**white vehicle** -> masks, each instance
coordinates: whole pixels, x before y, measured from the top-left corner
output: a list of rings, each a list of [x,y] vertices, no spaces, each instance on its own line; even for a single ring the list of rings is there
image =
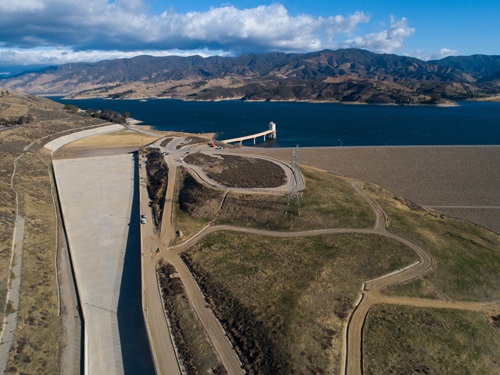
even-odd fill
[[[146,218],[146,214],[142,214],[140,220],[141,220],[141,224],[145,224],[147,222]]]

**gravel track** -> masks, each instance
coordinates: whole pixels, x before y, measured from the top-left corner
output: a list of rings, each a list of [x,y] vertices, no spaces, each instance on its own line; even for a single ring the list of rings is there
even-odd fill
[[[342,373],[355,375],[362,374],[362,333],[367,314],[373,305],[382,303],[408,305],[418,307],[450,308],[479,311],[488,311],[500,309],[500,303],[479,303],[440,301],[412,298],[386,297],[381,292],[384,288],[421,276],[431,271],[433,263],[433,259],[427,251],[411,241],[387,231],[387,217],[383,210],[363,192],[356,181],[351,180],[352,187],[370,204],[376,215],[376,221],[373,229],[363,229],[343,228],[314,230],[298,232],[278,232],[222,225],[216,226],[208,226],[182,244],[168,248],[168,242],[164,242],[162,248],[156,256],[177,264],[175,268],[183,270],[181,277],[184,284],[188,283],[193,291],[188,295],[202,321],[205,314],[213,317],[213,313],[206,308],[204,298],[192,276],[179,257],[180,253],[197,243],[209,234],[219,231],[230,231],[255,234],[276,237],[302,237],[326,234],[347,233],[361,233],[385,236],[400,242],[413,249],[419,257],[419,261],[393,272],[375,279],[367,281],[363,284],[360,296],[356,305],[348,320],[344,337],[343,366]],[[213,342],[218,340],[204,323]],[[171,200],[169,200],[170,207],[164,211],[172,212]],[[233,368],[229,373],[235,373]]]

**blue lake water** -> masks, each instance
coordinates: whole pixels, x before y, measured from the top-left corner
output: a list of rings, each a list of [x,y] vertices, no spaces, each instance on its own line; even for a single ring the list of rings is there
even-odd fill
[[[129,112],[133,118],[141,120],[159,130],[169,130],[199,133],[215,132],[220,140],[250,134],[267,130],[269,121],[277,123],[277,139],[264,142],[260,138],[257,145],[267,147],[291,147],[298,144],[302,147],[337,146],[428,145],[500,145],[500,103],[476,102],[462,102],[456,107],[355,105],[348,105],[333,103],[277,103],[263,102],[253,103],[238,101],[204,102],[185,101],[170,99],[150,99],[145,102],[134,100],[108,100],[100,99],[64,100],[59,97],[50,98],[65,104],[73,104],[81,108],[109,109],[121,112]],[[254,142],[247,140],[249,146]]]

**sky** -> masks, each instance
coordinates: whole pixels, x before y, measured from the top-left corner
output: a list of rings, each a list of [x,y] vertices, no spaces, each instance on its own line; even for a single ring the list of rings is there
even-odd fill
[[[391,53],[416,57],[424,60],[437,59],[452,55],[468,55],[477,54],[500,55],[500,0],[320,0],[283,0],[279,1],[257,0],[227,1],[171,0],[0,0],[0,74],[14,73],[25,70],[73,62],[90,62],[143,55],[163,56],[167,55],[236,56],[246,53],[284,52],[299,53],[325,49],[362,48],[378,53]]]

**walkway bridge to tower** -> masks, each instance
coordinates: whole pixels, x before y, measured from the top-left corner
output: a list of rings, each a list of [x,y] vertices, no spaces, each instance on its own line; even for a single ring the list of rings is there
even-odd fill
[[[269,125],[269,129],[265,131],[258,133],[250,135],[234,138],[229,139],[225,140],[221,140],[221,142],[228,143],[241,143],[245,140],[253,139],[253,143],[255,144],[258,137],[263,137],[264,141],[266,140],[266,136],[271,139],[275,139],[276,137],[276,125],[274,122],[270,122]]]

